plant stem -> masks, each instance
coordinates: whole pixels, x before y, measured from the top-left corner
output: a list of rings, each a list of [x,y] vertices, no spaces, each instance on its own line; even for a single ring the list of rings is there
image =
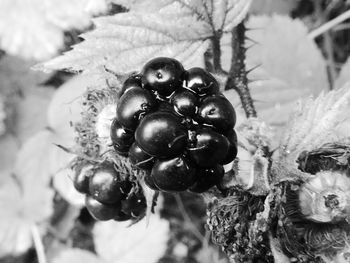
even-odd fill
[[[205,238],[200,232],[197,228],[195,224],[193,222],[190,217],[187,213],[184,205],[180,196],[181,195],[176,194],[175,197],[175,199],[178,205],[180,211],[182,215],[184,220],[191,226],[193,234],[195,235],[197,239],[203,243],[203,240],[205,240]]]
[[[38,261],[40,263],[47,263],[44,246],[38,229],[37,225],[33,225],[31,228],[32,236],[36,252]]]
[[[244,110],[246,114],[247,118],[252,117],[257,117],[256,109],[255,109],[251,95],[248,87],[248,83],[247,74],[245,66],[245,54],[246,50],[245,45],[245,33],[246,29],[243,21],[235,27],[232,31],[232,50],[231,67],[229,72],[227,81],[225,86],[225,90],[233,89],[237,92],[239,96]]]
[[[318,28],[309,33],[308,36],[311,39],[313,39],[317,37],[327,31],[344,21],[350,18],[350,10],[347,11],[333,19],[322,25]]]
[[[221,51],[220,42],[221,34],[217,32],[216,32],[212,38],[211,37],[213,56],[213,67],[215,72],[219,72],[222,71],[221,62]]]

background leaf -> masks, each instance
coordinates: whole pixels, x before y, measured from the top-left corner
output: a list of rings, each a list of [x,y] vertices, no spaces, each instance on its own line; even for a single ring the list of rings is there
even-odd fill
[[[102,222],[97,222],[93,231],[97,254],[106,261],[111,263],[117,261],[120,263],[132,263],[141,261],[144,263],[153,263],[160,259],[164,254],[167,247],[167,243],[169,234],[169,222],[155,215],[151,219],[149,224],[147,227],[144,219],[141,221],[129,228],[127,226],[131,223],[127,222],[119,222],[111,221],[100,223]]]
[[[51,262],[52,263],[73,263],[71,262],[78,263],[103,263],[103,261],[94,254],[88,251],[80,249],[67,249],[65,250],[64,250],[53,258]]]
[[[95,14],[107,11],[107,5],[105,0],[52,0],[48,1],[34,0],[2,0],[0,3],[0,39],[0,47],[10,54],[32,59],[39,60],[47,59],[56,54],[59,49],[63,47],[64,39],[63,30],[67,30],[73,28],[78,29],[87,28],[90,24],[90,17]]]
[[[13,177],[8,176],[6,182],[0,185],[0,208],[2,212],[0,219],[0,257],[10,254],[13,255],[17,255],[26,251],[32,244],[32,227],[36,224],[40,223],[47,219],[53,212],[52,204],[53,192],[48,186],[37,181],[32,181],[30,188],[28,185],[24,188]]]
[[[86,40],[78,45],[64,55],[47,62],[36,68],[57,69],[67,69],[75,71],[93,72],[97,70],[102,70],[106,67],[116,72],[127,72],[137,70],[150,59],[156,56],[165,56],[174,57],[181,61],[185,67],[204,66],[203,54],[207,50],[209,43],[208,39],[214,35],[216,31],[229,31],[245,17],[251,1],[241,0],[229,1],[225,0],[215,1],[187,1],[179,0],[175,1],[163,0],[156,3],[146,0],[128,3],[124,1],[114,3],[124,4],[133,11],[108,17],[101,17],[94,20],[96,29],[81,36]]]
[[[162,0],[158,1],[146,0],[135,0],[131,1],[123,0],[112,0],[113,3],[124,6],[133,11],[142,12],[170,14],[180,17],[187,16],[189,15],[195,17],[198,23],[203,22],[210,31],[219,31],[226,32],[231,31],[233,27],[243,20],[247,13],[251,4],[252,0],[219,0],[215,1],[205,0],[197,1],[199,0]]]
[[[348,57],[347,61],[344,63],[339,74],[338,78],[336,79],[334,87],[337,88],[341,88],[346,82],[350,81],[350,57]]]
[[[65,168],[74,156],[65,152],[53,144],[61,144],[65,145],[67,141],[58,135],[49,130],[43,130],[32,137],[23,145],[19,152],[15,163],[14,172],[19,178],[22,183],[24,188],[30,188],[33,182],[38,182],[36,183],[46,185],[48,186],[52,176],[62,168]]]
[[[248,21],[246,27],[253,29],[247,32],[247,36],[258,43],[247,50],[246,67],[249,69],[259,66],[248,75],[248,79],[252,81],[249,85],[253,99],[257,108],[259,117],[276,127],[282,127],[287,121],[297,99],[319,94],[323,90],[328,90],[328,83],[325,62],[315,43],[307,37],[308,30],[304,24],[299,20],[294,20],[285,16],[275,15],[271,17],[263,16],[252,16]],[[222,57],[224,68],[228,69],[231,56],[230,43],[230,39],[226,37],[222,41],[223,51]],[[237,109],[241,108],[238,97],[233,90],[225,93],[237,107]],[[246,45],[248,46],[253,43],[248,39]]]

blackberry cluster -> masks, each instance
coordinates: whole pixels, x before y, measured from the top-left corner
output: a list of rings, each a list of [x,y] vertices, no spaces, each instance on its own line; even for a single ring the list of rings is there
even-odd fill
[[[81,193],[86,194],[85,203],[88,210],[95,219],[103,221],[113,219],[117,221],[125,221],[131,219],[138,219],[144,215],[147,207],[145,198],[139,186],[135,185],[135,183],[128,180],[123,180],[120,174],[114,168],[113,164],[105,162],[96,167],[79,169],[74,176],[73,181],[75,189]]]
[[[118,154],[129,158],[136,167],[146,171],[145,182],[151,189],[173,192],[189,190],[194,192],[201,193],[218,184],[224,174],[223,165],[232,162],[237,154],[237,139],[234,127],[236,120],[235,109],[219,90],[219,84],[211,74],[200,68],[184,69],[180,62],[172,58],[160,57],[148,62],[139,74],[133,74],[124,82],[116,112],[116,117],[111,126],[111,138],[114,148]]]

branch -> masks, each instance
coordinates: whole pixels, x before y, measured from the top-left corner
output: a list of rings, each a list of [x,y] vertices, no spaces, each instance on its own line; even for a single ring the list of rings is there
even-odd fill
[[[228,77],[225,87],[225,90],[233,89],[237,92],[240,97],[241,102],[244,110],[246,114],[247,118],[252,117],[257,117],[257,115],[250,92],[248,87],[248,83],[247,74],[245,66],[245,55],[246,49],[244,45],[245,43],[245,33],[246,29],[243,21],[235,27],[232,31],[232,51],[231,66]]]

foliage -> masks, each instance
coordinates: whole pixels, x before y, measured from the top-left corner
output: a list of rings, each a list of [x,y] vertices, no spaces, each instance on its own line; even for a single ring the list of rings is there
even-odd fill
[[[204,216],[195,209],[204,205],[195,199],[186,196],[180,214],[174,207],[174,203],[162,208],[161,219],[157,213],[149,218],[150,226],[143,221],[129,227],[130,222],[119,224],[113,222],[95,223],[83,213],[78,215],[83,203],[82,196],[74,190],[71,183],[72,171],[69,166],[76,149],[73,125],[82,120],[82,96],[88,90],[117,89],[126,74],[139,69],[146,61],[155,56],[169,56],[177,58],[188,68],[195,66],[207,67],[219,79],[223,90],[231,61],[231,30],[245,18],[251,4],[256,15],[250,15],[248,20],[246,64],[248,70],[261,65],[248,73],[249,87],[263,124],[246,120],[242,111],[238,110],[240,148],[237,180],[252,187],[250,193],[239,190],[227,193],[230,199],[213,192],[204,196],[211,204],[208,213],[215,241],[223,246],[231,261],[248,260],[248,255],[260,253],[267,260],[272,253],[278,263],[287,260],[275,238],[271,242],[271,250],[265,246],[269,238],[266,234],[267,225],[272,223],[284,201],[284,186],[305,179],[308,175],[298,170],[296,161],[302,151],[317,152],[327,143],[348,143],[349,83],[349,60],[345,63],[335,84],[337,91],[327,92],[332,83],[327,76],[332,65],[329,52],[325,52],[324,41],[309,39],[308,32],[318,23],[312,24],[315,15],[300,15],[300,19],[292,19],[285,15],[300,5],[288,0],[279,0],[277,4],[237,0],[202,1],[190,0],[137,1],[109,0],[108,7],[125,6],[125,12],[89,19],[93,16],[107,11],[107,2],[86,0],[34,2],[22,0],[0,2],[0,45],[7,53],[41,60],[52,57],[64,44],[64,31],[75,29],[83,30],[93,23],[96,27],[82,35],[83,41],[64,54],[35,67],[50,70],[65,69],[84,74],[70,80],[57,89],[43,84],[50,76],[28,70],[34,63],[5,55],[0,60],[0,145],[5,151],[0,152],[0,206],[2,213],[0,220],[0,257],[20,255],[35,245],[32,238],[38,233],[43,242],[50,262],[75,262],[108,263],[118,259],[122,262],[154,262],[158,260],[179,262],[195,260],[202,262],[225,262],[218,250],[203,235]],[[272,170],[275,182],[288,181],[273,189],[255,190],[265,184],[263,162],[268,157],[257,153],[256,138],[268,141],[269,150],[274,150]],[[93,238],[95,246],[88,251],[76,248],[71,243],[72,233],[58,237],[60,223],[67,226],[65,232],[70,232],[72,226],[77,227],[77,223],[84,225],[85,234]],[[240,109],[240,101],[232,89],[224,92],[236,109]],[[340,259],[346,251],[345,247],[332,258],[323,254],[324,262]],[[284,220],[277,231],[284,231],[290,222]],[[272,191],[273,198],[264,203],[267,191]],[[265,12],[269,14],[276,10],[284,15],[260,15]],[[163,257],[167,253],[181,256]],[[279,142],[274,132],[282,135]],[[251,198],[251,193],[264,195]],[[158,207],[166,203],[158,200]],[[63,146],[65,152],[54,144]],[[337,61],[346,61],[344,56]],[[154,198],[151,192],[148,199]],[[252,163],[256,165],[252,172]],[[296,104],[302,98],[302,103]]]

